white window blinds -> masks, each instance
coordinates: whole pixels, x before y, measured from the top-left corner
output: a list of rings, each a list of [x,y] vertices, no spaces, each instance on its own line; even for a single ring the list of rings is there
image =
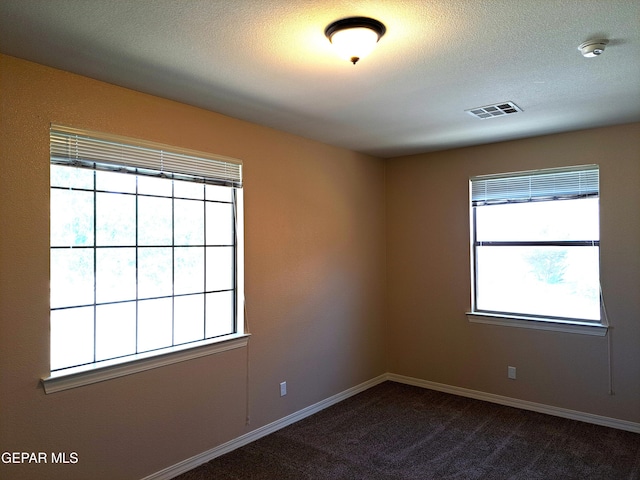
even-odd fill
[[[532,171],[507,174],[472,177],[471,184],[472,205],[477,206],[518,202],[544,201],[553,200],[592,197],[599,195],[599,170],[597,165],[587,165],[585,166],[548,170]]]
[[[87,131],[51,124],[50,135],[51,163],[94,169],[134,173],[140,175],[158,176],[238,188],[242,188],[242,165],[240,161],[232,158],[172,147],[158,143],[142,141],[129,138]]]

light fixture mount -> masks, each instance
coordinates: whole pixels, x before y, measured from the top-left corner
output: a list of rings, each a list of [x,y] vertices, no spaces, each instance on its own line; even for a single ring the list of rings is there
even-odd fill
[[[345,56],[355,65],[361,58],[372,50],[377,42],[386,32],[386,27],[380,21],[366,17],[348,17],[336,21],[327,26],[324,33],[331,43],[335,45],[343,51],[343,56]]]

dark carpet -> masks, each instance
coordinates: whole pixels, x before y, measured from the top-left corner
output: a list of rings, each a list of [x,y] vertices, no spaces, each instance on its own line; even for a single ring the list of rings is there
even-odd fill
[[[226,480],[347,479],[351,480],[456,479],[564,480],[569,479],[627,480],[640,479],[640,434],[585,423],[494,404],[392,382],[385,382],[285,428],[176,477],[180,480]]]

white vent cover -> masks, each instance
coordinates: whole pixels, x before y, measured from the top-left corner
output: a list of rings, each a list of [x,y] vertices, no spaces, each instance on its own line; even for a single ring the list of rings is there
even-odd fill
[[[494,118],[524,111],[513,102],[503,102],[501,103],[474,108],[464,111],[477,118],[483,119]]]

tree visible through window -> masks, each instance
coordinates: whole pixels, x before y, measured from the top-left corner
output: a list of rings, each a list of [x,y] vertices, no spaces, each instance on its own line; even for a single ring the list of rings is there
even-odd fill
[[[600,322],[599,255],[599,186],[597,165],[577,168],[546,170],[505,175],[476,177],[471,179],[472,195],[473,311],[499,314],[572,321]]]

